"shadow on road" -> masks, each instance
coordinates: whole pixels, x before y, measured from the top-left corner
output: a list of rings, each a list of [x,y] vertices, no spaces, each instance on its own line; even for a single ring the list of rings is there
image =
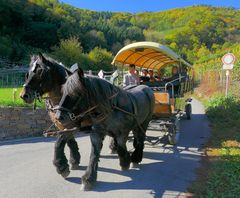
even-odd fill
[[[200,150],[206,141],[209,135],[207,127],[208,127],[208,123],[204,114],[192,115],[192,120],[181,120],[181,131],[180,140],[177,146],[173,146],[161,143],[153,146],[147,145],[145,150],[151,147],[151,152],[147,151],[144,152],[144,158],[143,163],[138,166],[140,167],[124,171],[103,167],[99,167],[99,172],[105,172],[116,175],[116,178],[119,175],[129,178],[129,180],[121,182],[117,182],[97,181],[96,185],[93,189],[93,191],[100,192],[105,192],[117,190],[147,190],[152,196],[157,198],[161,197],[167,193],[170,196],[180,196],[178,192],[185,192],[190,182],[195,179],[195,169],[199,166],[199,162],[201,154]],[[67,178],[67,181],[78,184],[81,184],[81,179],[76,177]],[[112,159],[118,158],[116,155],[102,155],[101,158]]]
[[[185,187],[185,184],[177,181],[180,177],[184,177],[186,171],[184,165],[190,163],[196,163],[199,157],[191,155],[176,153],[172,153],[166,154],[154,152],[144,152],[144,158],[156,161],[151,163],[145,164],[140,164],[138,168],[127,170],[129,171],[123,171],[115,169],[107,168],[103,167],[99,167],[98,172],[105,172],[116,175],[116,177],[119,175],[124,176],[130,178],[130,180],[122,182],[115,182],[97,181],[96,185],[93,189],[93,191],[98,192],[105,192],[117,190],[148,190],[152,196],[157,198],[161,197],[167,191],[182,192],[183,187]],[[68,181],[77,184],[81,184],[81,178],[75,177],[71,177],[66,179]],[[182,166],[183,169],[181,174],[176,166]],[[178,159],[176,164],[176,158]]]

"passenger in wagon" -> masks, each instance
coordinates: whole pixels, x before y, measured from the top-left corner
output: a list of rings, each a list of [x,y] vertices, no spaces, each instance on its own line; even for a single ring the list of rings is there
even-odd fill
[[[164,81],[163,74],[161,70],[158,70],[157,76],[155,77],[157,81],[161,81],[159,82]]]
[[[185,82],[185,81],[189,80],[189,77],[187,68],[183,68],[182,72],[181,73],[181,78],[182,76],[181,82]]]
[[[128,73],[124,75],[123,82],[123,86],[126,87],[124,86],[135,85],[139,85],[140,83],[139,77],[136,73],[135,66],[134,64],[130,64],[129,66]]]
[[[156,80],[154,76],[154,73],[152,69],[149,69],[148,73],[149,71],[149,78],[150,78],[149,82],[155,82]]]
[[[175,82],[179,82],[180,81],[175,81],[173,80],[177,80],[179,77],[178,67],[174,66],[172,68],[171,77],[169,77],[163,80],[166,82],[168,82],[174,81],[173,83],[174,85],[175,83]]]
[[[166,80],[168,81],[172,81],[178,79],[179,77],[178,67],[177,66],[173,66],[172,69],[172,76],[171,77]]]
[[[180,84],[179,77],[179,73],[178,68],[177,66],[173,66],[172,69],[172,76],[165,81],[169,82],[173,82],[172,83],[174,87],[174,97],[178,95],[179,93]],[[170,93],[171,96],[170,85],[168,91],[169,89]]]
[[[149,82],[150,79],[148,75],[148,70],[144,68],[142,71],[142,74],[144,75],[140,76],[140,84],[143,84],[145,82]]]

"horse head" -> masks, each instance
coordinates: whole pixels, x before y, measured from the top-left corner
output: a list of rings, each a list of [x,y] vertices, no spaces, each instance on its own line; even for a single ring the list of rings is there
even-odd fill
[[[92,76],[87,76],[85,77],[83,72],[81,68],[79,69],[69,76],[66,82],[63,87],[63,92],[61,100],[57,109],[56,115],[56,119],[64,123],[70,123],[70,121],[74,121],[82,124],[86,119],[90,119],[93,122],[98,122],[107,117],[111,113],[112,109],[112,101],[120,89],[105,80]],[[65,127],[68,128],[68,126]]]
[[[57,75],[55,71],[56,71],[55,66],[58,65],[58,67],[62,67],[55,61],[49,59],[44,56],[43,54],[39,53],[38,55],[34,55],[31,57],[31,61],[29,65],[29,70],[26,74],[22,92],[21,91],[20,97],[27,103],[31,103],[33,102],[35,98],[39,98],[39,97],[55,88],[55,83],[58,82],[62,85],[66,80],[64,77],[60,79],[60,76]],[[64,69],[61,70],[63,70],[62,74],[65,76],[67,75]]]
[[[76,120],[76,116],[83,112],[87,109],[89,105],[88,102],[87,91],[84,82],[85,77],[84,76],[83,70],[79,67],[74,73],[69,76],[68,76],[67,80],[62,89],[62,97],[58,107],[55,115],[56,119],[62,123],[67,128],[69,127],[69,123],[72,123],[72,121],[77,121],[81,120],[79,115],[77,120]]]

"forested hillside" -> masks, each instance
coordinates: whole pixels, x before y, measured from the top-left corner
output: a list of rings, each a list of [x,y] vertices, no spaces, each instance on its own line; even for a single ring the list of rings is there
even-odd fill
[[[240,57],[239,51],[240,45],[240,10],[229,8],[202,6],[197,6],[154,13],[148,12],[140,13],[136,14],[124,13],[98,12],[80,9],[61,3],[57,0],[0,0],[0,57],[6,58],[12,61],[20,61],[27,62],[29,58],[29,54],[40,51],[45,52],[68,65],[78,61],[85,69],[98,69],[102,67],[105,69],[110,69],[110,63],[114,55],[120,48],[129,43],[142,40],[155,41],[167,45],[182,56],[192,63],[200,64],[208,62],[214,65],[216,64],[210,61],[217,60],[227,51],[235,50],[239,59]]]

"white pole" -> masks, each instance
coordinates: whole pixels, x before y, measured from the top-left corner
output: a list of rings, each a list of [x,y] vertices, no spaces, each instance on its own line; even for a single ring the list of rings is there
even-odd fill
[[[227,98],[228,94],[228,89],[229,75],[229,70],[226,70],[226,90],[225,95]]]

